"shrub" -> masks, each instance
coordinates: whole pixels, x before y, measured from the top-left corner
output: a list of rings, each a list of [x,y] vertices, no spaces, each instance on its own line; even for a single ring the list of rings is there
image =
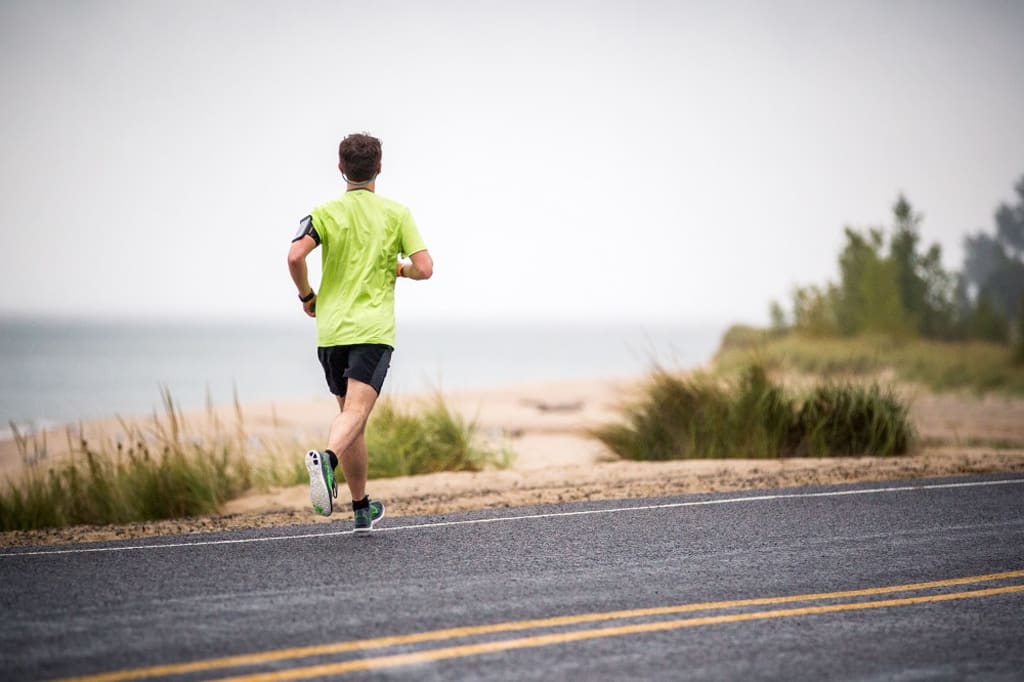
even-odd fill
[[[901,403],[891,391],[882,391],[876,383],[868,386],[830,384],[818,385],[805,400],[796,417],[795,428],[800,437],[797,447],[798,453],[815,456],[871,454],[898,454],[908,451],[914,438],[907,407]]]
[[[802,402],[792,399],[781,387],[771,382],[762,366],[748,366],[737,383],[723,383],[707,375],[679,377],[659,369],[652,374],[639,399],[622,407],[623,421],[594,428],[592,434],[619,455],[629,459],[658,460],[689,458],[763,458],[803,454],[822,456],[857,454],[894,455],[909,451],[915,436],[905,408],[893,395],[874,386],[867,388],[851,385],[827,384],[816,387]]]

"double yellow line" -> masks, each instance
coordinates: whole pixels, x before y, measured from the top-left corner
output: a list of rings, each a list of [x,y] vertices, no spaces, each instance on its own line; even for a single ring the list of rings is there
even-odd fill
[[[702,611],[814,601],[867,597],[900,592],[913,592],[1024,577],[1024,570],[1005,572],[927,582],[834,592],[701,603],[573,615],[453,628],[363,640],[277,650],[183,663],[132,669],[69,679],[84,682],[112,682],[218,670],[243,666],[256,666],[271,662],[492,634]],[[227,678],[232,681],[292,680],[346,674],[519,649],[534,648],[593,639],[671,630],[709,625],[911,605],[983,597],[1024,591],[1024,583],[972,590],[897,598],[746,612],[610,626],[431,649],[409,653],[379,656]]]

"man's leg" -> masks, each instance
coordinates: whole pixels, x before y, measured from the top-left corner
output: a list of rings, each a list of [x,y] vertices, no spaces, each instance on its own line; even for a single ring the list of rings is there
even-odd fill
[[[370,500],[366,494],[367,470],[367,450],[365,442],[365,427],[383,384],[390,363],[391,347],[379,344],[357,344],[352,346],[319,347],[318,353],[330,390],[337,397],[339,412],[331,424],[327,447],[324,452],[313,450],[307,452],[306,465],[310,475],[310,497],[314,510],[323,515],[330,515],[333,510],[332,498],[337,495],[334,483],[334,467],[340,464],[353,498],[352,507],[355,519],[354,533],[369,532],[375,523],[384,517],[385,507],[381,500]]]
[[[339,411],[331,426],[327,447],[337,455],[353,500],[358,501],[364,499],[367,479],[367,452],[365,442],[365,425],[377,398],[377,393],[371,385],[349,378],[347,382],[347,393],[345,397],[338,397]]]
[[[365,439],[365,426],[355,440],[342,454],[339,459],[353,500],[360,500],[365,496],[368,476],[368,457]]]

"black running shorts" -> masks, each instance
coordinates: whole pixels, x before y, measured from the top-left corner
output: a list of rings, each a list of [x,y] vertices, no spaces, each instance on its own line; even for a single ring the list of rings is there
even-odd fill
[[[324,370],[327,383],[332,394],[345,397],[347,390],[347,379],[351,378],[370,385],[380,394],[390,363],[393,348],[387,345],[377,344],[357,344],[326,347],[318,347],[318,357]]]

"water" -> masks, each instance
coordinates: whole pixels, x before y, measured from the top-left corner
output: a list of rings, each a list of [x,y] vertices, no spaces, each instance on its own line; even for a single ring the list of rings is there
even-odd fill
[[[8,422],[35,428],[99,417],[145,415],[161,408],[160,387],[167,387],[180,405],[187,409],[203,406],[208,396],[217,404],[232,402],[235,390],[243,402],[283,401],[328,395],[315,352],[315,333],[311,323],[141,323],[32,320],[0,320],[0,437],[9,436]],[[723,325],[691,326],[588,324],[447,324],[399,323],[397,348],[384,393],[458,389],[561,379],[633,375],[649,370],[653,361],[672,367],[690,367],[706,363],[717,346]]]

